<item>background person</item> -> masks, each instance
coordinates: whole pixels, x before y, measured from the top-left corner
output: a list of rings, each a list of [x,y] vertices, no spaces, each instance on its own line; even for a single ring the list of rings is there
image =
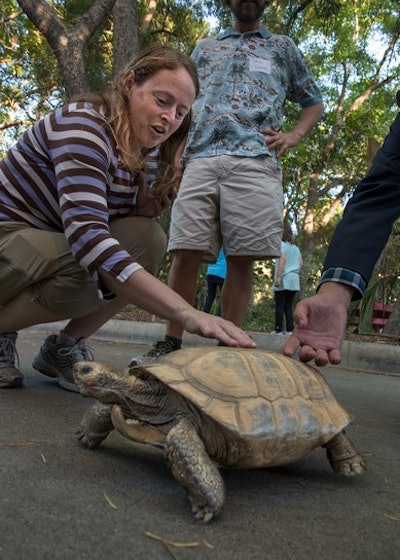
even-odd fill
[[[284,353],[291,356],[300,348],[299,357],[306,362],[314,360],[317,365],[338,364],[341,360],[341,348],[346,329],[348,308],[352,300],[360,299],[363,295],[376,263],[389,237],[395,220],[400,217],[400,115],[398,113],[382,146],[375,155],[371,168],[357,186],[345,209],[342,219],[336,228],[328,249],[323,272],[317,294],[298,303],[294,311],[295,325],[294,332],[284,347]],[[397,103],[400,107],[400,90],[397,94]]]
[[[168,250],[175,252],[167,284],[189,302],[194,302],[200,262],[214,262],[222,245],[227,259],[227,273],[221,296],[223,316],[237,325],[241,325],[245,317],[253,286],[253,261],[279,257],[282,234],[283,195],[281,166],[278,158],[288,149],[297,145],[310,131],[323,114],[322,96],[304,57],[290,37],[274,34],[261,25],[261,18],[268,3],[264,0],[232,0],[226,2],[233,14],[233,25],[220,32],[217,36],[204,39],[197,44],[191,56],[199,71],[201,91],[193,107],[194,114],[193,125],[185,148],[183,177],[172,211]],[[164,340],[155,342],[147,356],[155,357],[179,349],[182,343],[182,326],[169,320]],[[283,131],[284,109],[287,100],[299,104],[301,108],[298,120],[291,130]]]
[[[190,123],[192,105],[199,89],[196,68],[187,56],[168,47],[159,46],[143,51],[118,77],[107,96],[88,96],[86,100],[72,102],[50,114],[27,130],[0,164],[0,387],[22,386],[23,376],[17,367],[16,341],[18,330],[40,323],[71,319],[63,331],[46,339],[33,363],[34,368],[45,375],[57,378],[63,388],[76,391],[72,371],[73,363],[90,358],[85,340],[129,302],[167,319],[176,321],[184,330],[220,340],[229,345],[255,346],[250,338],[231,323],[194,309],[182,298],[154,277],[164,256],[165,236],[154,218],[170,200],[161,194],[157,197],[146,197],[145,165],[151,166],[148,157],[156,147],[166,163],[173,164],[177,148],[185,139]]]
[[[275,305],[275,328],[274,333],[279,334],[283,333],[283,320],[285,319],[287,333],[290,335],[294,328],[293,311],[294,300],[296,295],[300,290],[300,272],[302,264],[302,257],[299,249],[293,242],[293,237],[290,225],[285,220],[283,231],[281,249],[281,257],[275,261],[274,283],[273,285]]]
[[[202,311],[209,313],[213,303],[216,298],[218,291],[220,296],[226,276],[226,261],[223,250],[222,248],[218,254],[218,258],[216,262],[209,265],[208,264],[206,277],[207,283],[207,294],[204,306]],[[216,313],[217,317],[221,315],[221,302],[219,301]]]

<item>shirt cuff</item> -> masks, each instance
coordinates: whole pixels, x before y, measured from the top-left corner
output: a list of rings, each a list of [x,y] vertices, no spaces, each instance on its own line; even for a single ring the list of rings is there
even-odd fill
[[[339,267],[332,267],[324,271],[321,277],[317,290],[323,283],[330,282],[336,282],[344,284],[350,286],[355,289],[355,292],[352,299],[355,300],[361,299],[363,297],[367,284],[363,278],[360,274],[351,270]]]

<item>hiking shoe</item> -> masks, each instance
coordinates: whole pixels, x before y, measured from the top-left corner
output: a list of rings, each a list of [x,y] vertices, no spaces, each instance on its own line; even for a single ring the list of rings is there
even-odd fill
[[[15,344],[17,337],[17,333],[10,333],[6,334],[0,335],[0,388],[4,388],[21,387],[23,383],[23,375],[15,365],[15,361],[19,367],[19,360]]]
[[[57,335],[49,335],[46,339],[39,352],[32,364],[33,368],[43,374],[53,378],[58,378],[58,382],[61,387],[69,391],[80,392],[75,383],[73,375],[73,367],[76,362],[89,361],[93,361],[94,357],[92,352],[86,345],[86,340],[83,338],[70,342],[57,342]]]
[[[173,342],[169,340],[156,341],[158,342],[153,343],[153,347],[145,354],[141,357],[133,357],[128,367],[133,367],[147,363],[154,359],[169,353],[180,349],[180,347]]]

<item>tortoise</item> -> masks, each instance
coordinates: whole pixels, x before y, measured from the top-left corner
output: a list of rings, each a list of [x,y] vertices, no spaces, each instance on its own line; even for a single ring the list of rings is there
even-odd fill
[[[168,463],[174,476],[187,491],[195,518],[207,522],[221,512],[225,501],[225,490],[220,467],[248,469],[270,467],[295,462],[319,446],[326,447],[328,459],[334,471],[349,476],[363,474],[365,463],[345,434],[344,429],[351,421],[349,414],[338,404],[321,372],[311,366],[282,354],[261,350],[213,346],[182,349],[156,359],[146,365],[131,367],[124,372],[95,362],[81,362],[74,365],[75,381],[83,396],[93,397],[98,400],[84,415],[77,435],[83,445],[91,449],[100,444],[114,428],[132,441],[162,446],[165,450]]]

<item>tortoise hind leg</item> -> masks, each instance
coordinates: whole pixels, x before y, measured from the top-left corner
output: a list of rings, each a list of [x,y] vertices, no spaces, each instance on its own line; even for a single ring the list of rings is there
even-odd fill
[[[343,431],[331,439],[328,443],[323,446],[327,448],[327,457],[334,471],[345,476],[354,476],[362,474],[366,469],[366,464],[362,457],[356,450],[353,445]]]
[[[192,512],[195,518],[207,522],[221,512],[225,501],[225,489],[223,480],[217,467],[206,452],[204,444],[190,420],[183,418],[169,431],[166,442],[166,449],[169,465],[174,476],[186,489],[192,506]]]

